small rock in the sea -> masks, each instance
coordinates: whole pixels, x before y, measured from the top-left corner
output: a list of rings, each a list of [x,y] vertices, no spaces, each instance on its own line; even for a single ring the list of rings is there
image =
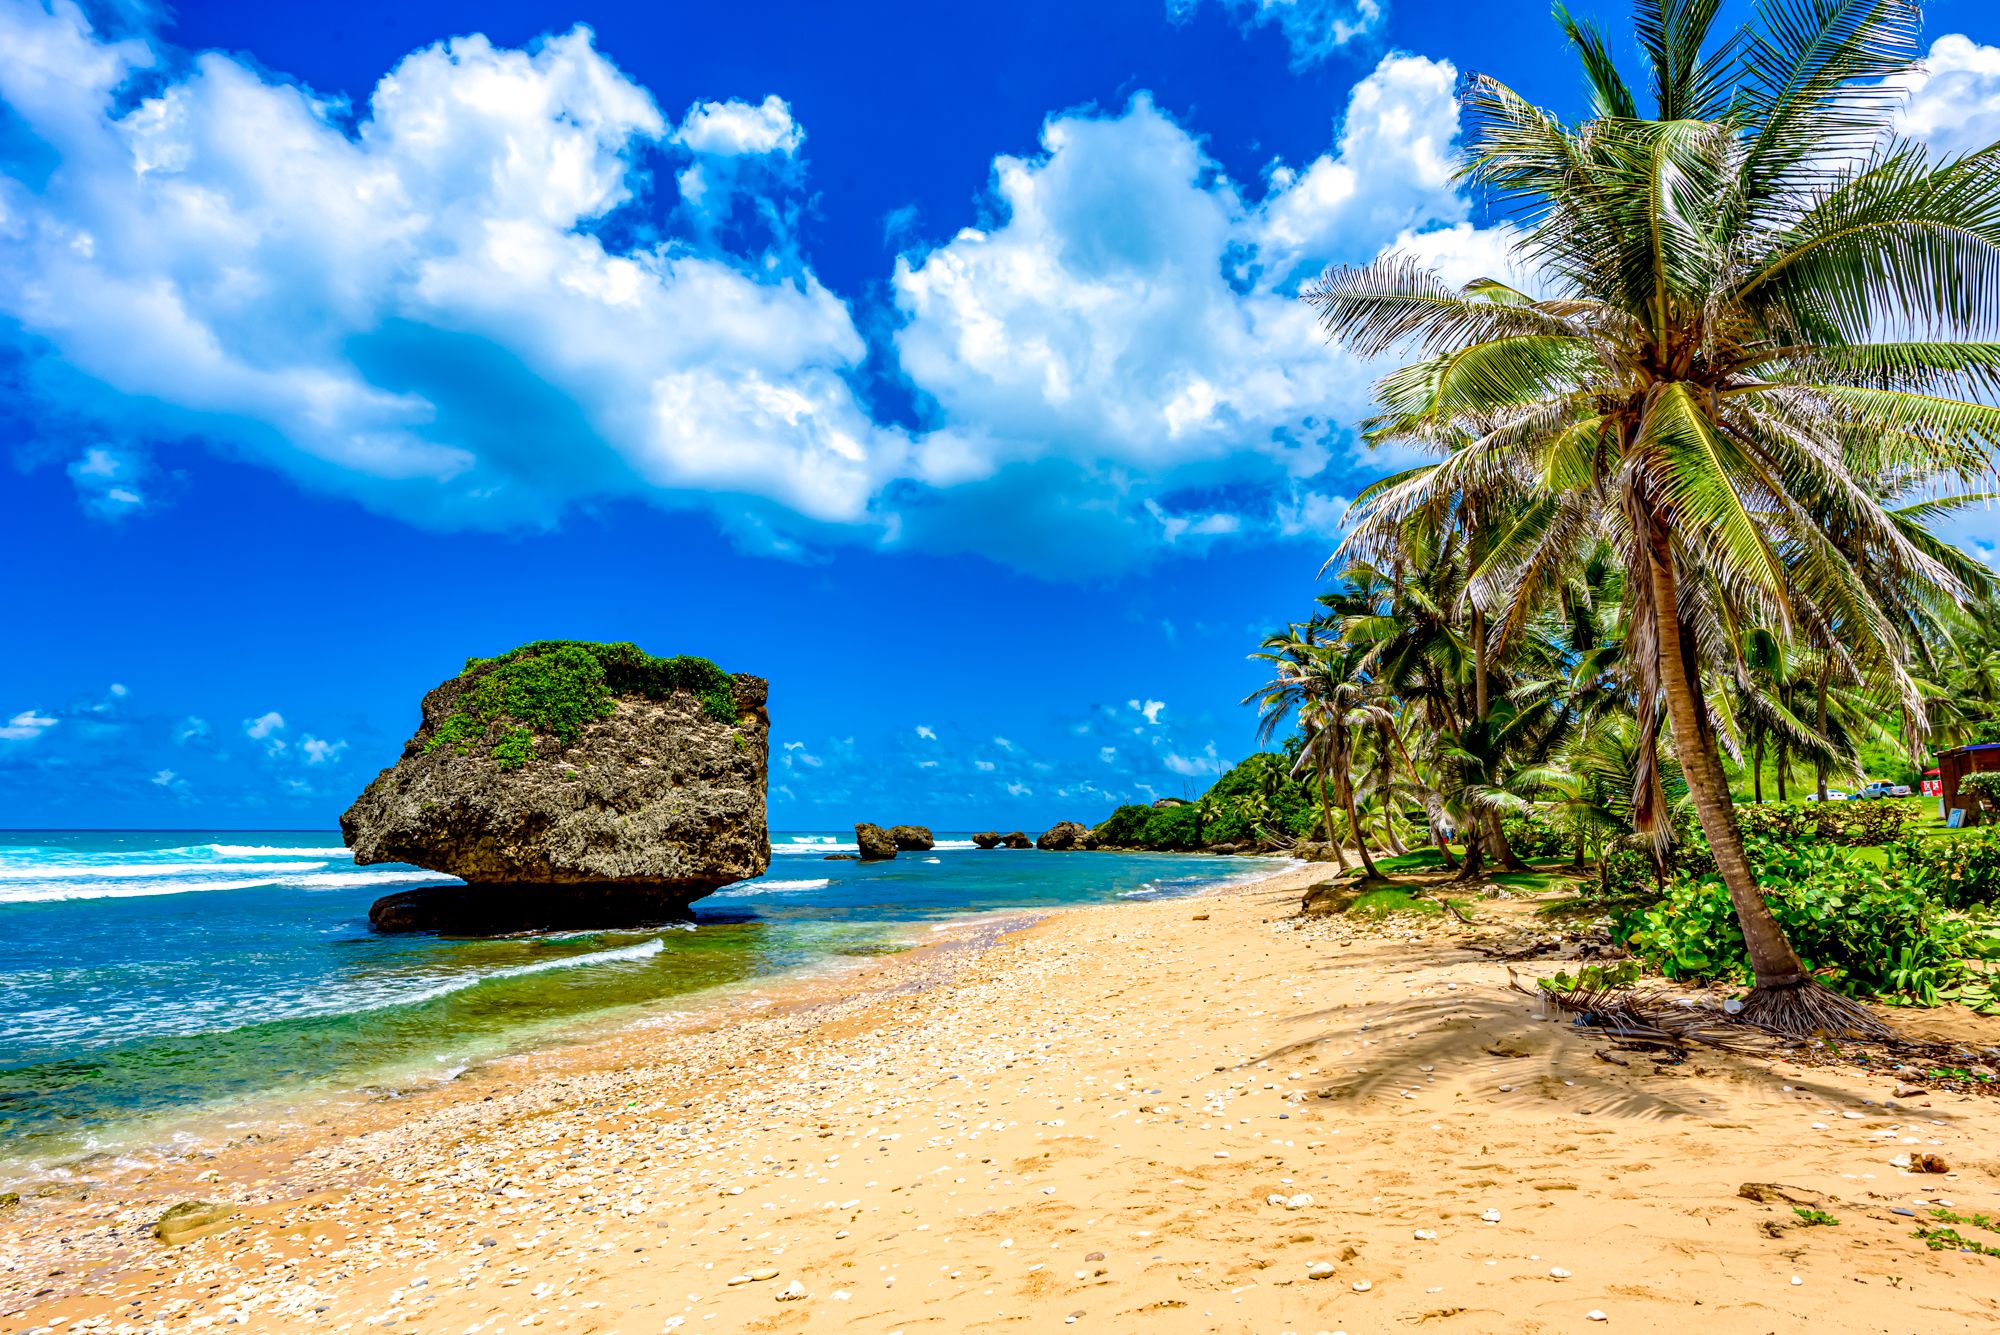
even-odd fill
[[[1307,1267],[1306,1272],[1308,1278],[1317,1280],[1331,1277],[1335,1269],[1334,1264],[1328,1261],[1322,1260],[1310,1263]]]

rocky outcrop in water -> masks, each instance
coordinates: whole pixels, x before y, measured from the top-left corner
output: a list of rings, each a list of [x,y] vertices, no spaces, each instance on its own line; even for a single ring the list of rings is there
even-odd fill
[[[480,934],[565,926],[606,927],[661,920],[725,884],[763,874],[771,858],[765,800],[768,740],[767,685],[760,677],[725,674],[703,659],[657,659],[631,646],[541,641],[495,659],[477,660],[424,696],[421,725],[394,766],[381,772],[341,818],[343,836],[357,863],[403,862],[461,878],[469,884],[403,892],[376,902],[370,920],[381,930],[434,930]]]
[[[1022,832],[1018,830],[1005,835],[1000,842],[1006,849],[1029,849],[1035,847],[1035,842]]]
[[[971,836],[973,842],[978,849],[989,850],[998,846],[1004,838],[1000,833],[990,831],[977,833]]]
[[[856,839],[860,861],[890,860],[897,856],[898,846],[888,830],[870,823],[857,823],[855,827]]]
[[[912,825],[897,825],[889,829],[888,834],[899,851],[931,851],[936,843],[932,831],[927,827]]]
[[[1056,824],[1042,834],[1035,842],[1036,847],[1045,851],[1076,851],[1095,847],[1095,836],[1088,826],[1073,821],[1063,821]]]

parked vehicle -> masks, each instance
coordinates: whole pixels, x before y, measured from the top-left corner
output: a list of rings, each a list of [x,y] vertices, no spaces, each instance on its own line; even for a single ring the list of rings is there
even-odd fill
[[[1835,788],[1829,788],[1826,792],[1826,801],[1841,801],[1854,800],[1851,795],[1843,790]],[[1807,793],[1804,800],[1811,802],[1820,800],[1818,792]]]
[[[1860,799],[1907,797],[1912,792],[1908,784],[1897,784],[1886,781],[1871,780],[1854,796]]]

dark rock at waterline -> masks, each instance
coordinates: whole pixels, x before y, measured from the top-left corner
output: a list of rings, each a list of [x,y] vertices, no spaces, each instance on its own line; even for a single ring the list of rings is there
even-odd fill
[[[973,842],[977,848],[990,850],[998,846],[1004,838],[1000,833],[990,831],[977,833],[971,836]]]
[[[1089,827],[1075,821],[1061,821],[1046,831],[1034,842],[1036,847],[1045,851],[1074,851],[1094,847],[1096,840],[1094,833]]]
[[[386,897],[370,913],[381,930],[500,931],[635,924],[677,915],[691,902],[726,884],[764,874],[771,859],[765,800],[768,743],[767,684],[758,677],[726,674],[701,660],[656,660],[630,646],[540,644],[477,662],[424,696],[421,725],[394,766],[381,772],[341,818],[343,836],[357,863],[405,862],[466,880],[465,887],[434,887]],[[602,715],[582,718],[567,742],[503,713],[479,723],[495,692],[487,674],[513,671],[539,658],[534,689],[553,677],[561,690],[595,692]]]
[[[877,825],[863,822],[855,825],[856,839],[860,861],[890,860],[897,855],[897,844],[888,831]]]
[[[1027,849],[1035,847],[1035,842],[1022,832],[1017,830],[1004,836],[1000,842],[1005,847],[1009,849]]]
[[[824,856],[822,860],[837,861],[860,860],[857,854],[847,853],[831,853]]]
[[[635,884],[564,885],[490,885],[433,885],[378,898],[368,912],[371,926],[383,932],[429,931],[454,936],[485,936],[560,929],[614,928],[659,923],[687,917],[689,904],[709,892],[705,889],[692,892],[674,886]]]
[[[934,847],[935,841],[932,831],[927,827],[912,825],[898,825],[890,828],[887,832],[899,851],[931,851]]]

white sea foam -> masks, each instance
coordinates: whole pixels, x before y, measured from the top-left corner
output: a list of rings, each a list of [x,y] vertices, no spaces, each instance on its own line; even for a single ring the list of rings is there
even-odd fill
[[[554,970],[646,959],[661,953],[665,948],[663,939],[655,938],[638,944],[501,968],[487,972],[466,974],[413,993],[384,999],[357,1009],[370,1010],[402,1005],[412,1005],[446,996],[490,981],[531,975]]]
[[[241,873],[263,870],[255,865],[210,864],[205,877],[185,872],[149,878],[142,874],[147,868],[119,869],[133,874],[114,877],[69,877],[60,880],[46,874],[39,880],[0,878],[0,903],[25,903],[134,898],[271,887],[312,890],[333,890],[374,885],[456,883],[456,878],[417,869],[391,869],[360,871],[315,871],[326,864],[285,864],[286,868],[303,867],[303,873],[277,872],[249,877]]]
[[[296,848],[281,846],[208,844],[163,851],[183,853],[206,853],[225,858],[248,857],[304,857],[345,858],[350,856],[350,851],[344,847],[322,848]]]
[[[834,852],[858,852],[858,845],[852,841],[843,843],[828,837],[822,842],[818,840],[775,843],[771,847],[774,855],[809,855],[822,856]]]
[[[131,879],[166,876],[262,873],[285,873],[318,871],[328,865],[323,861],[245,863],[186,862],[99,864],[64,864],[58,863],[0,866],[0,882]]]
[[[824,888],[831,883],[829,878],[778,880],[741,882],[716,892],[716,897],[744,897],[769,893],[791,892]]]
[[[0,903],[27,903],[148,897],[252,888],[271,885],[269,877],[241,879],[178,877],[152,881],[87,882],[69,881],[0,885]]]
[[[978,846],[971,840],[938,839],[933,843],[933,851],[961,851],[974,849]]]
[[[337,889],[352,886],[401,883],[457,884],[459,879],[445,874],[412,868],[399,870],[392,869],[324,872],[293,877],[278,878],[274,883],[288,887],[311,889]]]

